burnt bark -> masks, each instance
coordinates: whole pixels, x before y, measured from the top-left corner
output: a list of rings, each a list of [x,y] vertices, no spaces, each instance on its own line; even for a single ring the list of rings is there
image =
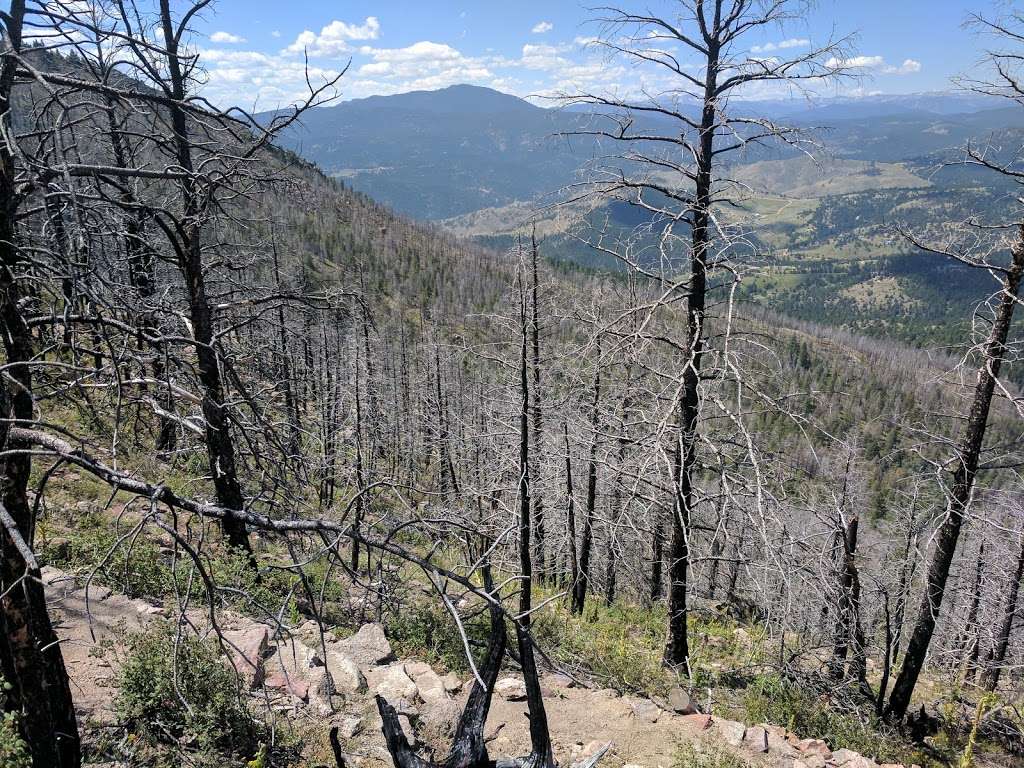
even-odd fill
[[[924,664],[944,596],[950,570],[964,520],[971,498],[980,462],[996,382],[1007,351],[1007,340],[1015,309],[1024,268],[1024,225],[1021,225],[1011,251],[1011,259],[1002,281],[1002,289],[993,325],[983,350],[983,359],[978,371],[972,404],[956,458],[957,464],[948,493],[947,514],[938,532],[935,548],[926,579],[926,587],[912,635],[885,714],[892,719],[902,719],[906,714],[914,688]]]

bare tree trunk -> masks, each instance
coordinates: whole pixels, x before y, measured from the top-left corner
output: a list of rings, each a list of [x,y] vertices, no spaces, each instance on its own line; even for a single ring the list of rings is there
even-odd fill
[[[886,710],[887,717],[900,719],[906,714],[914,688],[924,663],[944,596],[946,584],[965,515],[970,502],[978,468],[996,381],[1006,353],[1006,345],[1024,269],[1024,225],[1021,225],[1011,251],[1011,263],[1004,276],[1001,296],[993,325],[983,351],[984,358],[978,372],[974,396],[966,427],[957,456],[958,467],[954,473],[950,491],[946,518],[939,530],[935,548],[927,576],[926,589],[915,626]]]
[[[543,434],[543,415],[541,390],[542,374],[540,346],[539,294],[539,276],[538,272],[539,250],[534,232],[531,238],[531,322],[530,326],[532,354],[532,458],[535,469],[532,474],[535,483],[539,481],[540,475],[538,470],[542,461],[541,447]],[[532,496],[533,502],[533,521],[535,537],[536,566],[538,578],[543,581],[546,567],[545,524],[543,494],[535,492]]]
[[[580,545],[579,566],[579,576],[574,585],[572,611],[577,614],[583,614],[590,577],[590,564],[594,522],[596,514],[596,507],[598,476],[597,451],[599,436],[599,415],[601,380],[600,362],[601,348],[599,339],[597,350],[598,361],[594,379],[591,418],[592,439],[589,452],[586,511]]]
[[[568,423],[563,423],[565,451],[567,508],[567,523],[568,555],[570,567],[569,582],[569,589],[570,595],[574,596],[576,591],[576,584],[579,578],[579,568],[577,544],[577,536],[575,514],[575,503],[572,470],[571,451],[568,432]]]
[[[81,749],[70,685],[58,640],[48,615],[39,567],[31,551],[35,520],[26,493],[32,466],[30,455],[14,453],[0,459],[0,621],[0,670],[11,687],[6,696],[6,710],[20,713],[20,728],[30,749],[33,765],[75,768],[81,764]],[[0,136],[0,317],[6,361],[6,376],[13,384],[0,386],[0,410],[4,419],[0,428],[0,446],[7,450],[9,429],[14,425],[29,425],[34,418],[33,379],[29,364],[34,357],[33,338],[22,314],[18,272],[26,266],[17,245],[17,214],[22,197],[16,186],[15,149],[8,144],[16,60],[7,54],[0,65],[0,116],[4,130]],[[2,44],[8,51],[21,51],[25,0],[13,0],[3,21],[6,33]]]
[[[1024,575],[1024,535],[1022,535],[1015,571],[1012,576],[1007,593],[1001,623],[999,627],[991,660],[982,676],[982,685],[987,691],[994,692],[998,686],[1003,664],[1006,658],[1011,636],[1014,620],[1017,614],[1020,585]]]
[[[179,242],[175,243],[186,286],[193,335],[195,339],[200,383],[203,389],[202,408],[205,424],[209,464],[218,503],[228,509],[238,511],[244,510],[244,499],[237,474],[235,450],[224,405],[224,391],[217,353],[214,346],[214,323],[206,286],[201,241],[201,206],[193,175],[192,153],[186,116],[182,108],[172,103],[167,108],[171,117],[177,162],[188,175],[182,183],[184,208]],[[160,14],[173,100],[180,102],[186,98],[185,81],[178,52],[179,39],[174,30],[169,0],[160,0]],[[225,517],[222,522],[223,531],[229,545],[247,555],[252,565],[256,564],[244,522],[234,517]]]

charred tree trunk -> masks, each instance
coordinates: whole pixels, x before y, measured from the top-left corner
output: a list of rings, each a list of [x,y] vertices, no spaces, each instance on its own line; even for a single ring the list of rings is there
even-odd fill
[[[19,727],[28,745],[34,766],[77,768],[81,762],[81,748],[70,686],[58,639],[49,618],[38,565],[31,550],[35,519],[26,493],[32,466],[30,455],[13,453],[0,458],[0,629],[0,670],[10,687],[5,708],[19,714]],[[0,428],[0,446],[7,450],[9,429],[13,425],[31,426],[34,418],[33,379],[30,364],[34,356],[33,339],[22,312],[18,274],[26,265],[17,244],[17,215],[23,192],[16,187],[15,149],[7,143],[11,134],[12,93],[17,62],[8,54],[0,65],[0,116],[5,130],[0,134],[0,321],[6,358],[6,381],[0,389],[0,410],[4,419]],[[20,52],[25,8],[24,0],[14,0],[3,19],[5,38],[0,44],[9,51]]]
[[[575,503],[572,470],[571,451],[567,423],[563,423],[566,471],[567,517],[568,558],[570,567],[569,580],[569,589],[570,595],[574,596],[576,591],[576,584],[579,577],[579,568],[577,544],[577,536],[575,514]]]
[[[717,126],[718,77],[721,46],[720,38],[721,8],[717,6],[715,14],[713,34],[705,40],[707,62],[695,176],[695,194],[692,217],[691,271],[687,297],[687,322],[686,355],[682,391],[679,406],[679,435],[674,457],[674,479],[675,493],[669,563],[669,583],[668,628],[663,660],[666,665],[688,674],[689,646],[688,630],[689,526],[694,504],[694,471],[697,455],[700,403],[700,375],[704,350],[705,310],[707,287],[707,261],[711,244],[710,222],[715,133]]]
[[[1007,655],[1014,621],[1018,608],[1018,600],[1021,581],[1024,577],[1024,536],[1022,536],[1015,570],[1011,578],[1004,605],[1001,622],[999,626],[991,659],[982,676],[981,684],[987,691],[994,692],[998,686],[1003,664]]]
[[[579,576],[574,585],[572,605],[572,612],[581,615],[584,611],[590,576],[590,565],[594,522],[596,514],[597,487],[598,481],[597,451],[599,436],[599,414],[601,383],[600,361],[601,349],[599,341],[597,349],[598,366],[594,379],[591,418],[592,439],[589,451],[586,508],[580,545],[579,566]]]
[[[905,715],[926,657],[943,599],[951,565],[957,546],[962,526],[971,498],[978,469],[996,382],[1007,350],[1007,339],[1012,321],[1024,268],[1024,225],[1021,225],[1011,251],[1011,261],[1003,280],[1002,290],[994,322],[983,351],[983,360],[978,372],[972,405],[956,459],[957,463],[948,497],[947,515],[939,530],[926,581],[926,588],[912,635],[886,710],[887,717],[901,720]]]
[[[532,474],[535,483],[539,481],[542,458],[541,448],[543,433],[543,416],[541,391],[542,375],[540,344],[539,276],[538,272],[539,250],[535,234],[531,237],[531,317],[530,330],[532,362],[532,459],[534,466]],[[532,498],[533,508],[534,544],[536,555],[536,567],[538,579],[543,580],[546,572],[546,558],[545,517],[542,493],[533,493]]]
[[[188,296],[189,311],[196,348],[208,458],[218,503],[227,509],[240,511],[244,510],[244,498],[237,474],[235,450],[224,402],[224,389],[215,344],[214,321],[207,291],[201,237],[202,204],[195,180],[188,123],[184,110],[173,102],[167,107],[174,132],[173,143],[178,164],[187,174],[181,185],[184,211],[175,245]],[[176,103],[186,99],[185,79],[179,56],[179,36],[175,33],[170,7],[170,0],[160,0],[160,17],[163,32],[171,94]],[[228,545],[245,554],[255,570],[256,563],[244,522],[235,517],[225,517],[221,524]]]

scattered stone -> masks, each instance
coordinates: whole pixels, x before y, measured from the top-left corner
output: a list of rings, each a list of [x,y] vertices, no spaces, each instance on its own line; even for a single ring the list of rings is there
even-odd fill
[[[405,662],[405,671],[415,682],[419,676],[433,671],[430,665],[421,661]]]
[[[703,714],[691,714],[683,717],[684,722],[689,726],[699,732],[707,730],[712,727],[712,719],[711,715]]]
[[[428,667],[427,671],[417,675],[413,675],[413,679],[416,685],[420,699],[428,704],[449,698],[443,681],[433,670]],[[407,666],[406,671],[409,671]]]
[[[848,749],[840,749],[834,751],[832,757],[832,762],[837,766],[843,766],[849,764],[862,757],[860,754]]]
[[[601,689],[596,692],[596,695],[608,698],[618,698],[622,695],[620,691],[615,689],[609,688],[607,689]]]
[[[161,617],[166,616],[166,612],[164,608],[160,606],[157,606],[146,603],[139,603],[136,609],[140,615],[148,617]]]
[[[414,701],[418,693],[416,684],[408,677],[402,664],[398,663],[384,668],[372,670],[367,678],[372,694],[384,697],[388,702],[395,703],[402,699]]]
[[[768,735],[765,729],[759,726],[755,726],[746,730],[742,743],[747,748],[756,753],[764,753],[768,752]]]
[[[284,691],[302,701],[308,701],[310,687],[309,682],[300,679],[293,675],[287,675],[283,672],[277,672],[266,679],[265,685],[272,689]]]
[[[746,726],[742,723],[736,721],[726,720],[716,720],[715,725],[725,743],[731,746],[738,747],[742,745],[746,731]]]
[[[692,715],[697,714],[699,710],[689,693],[680,687],[676,686],[670,690],[668,697],[668,708],[677,713],[685,715]]]
[[[353,739],[362,729],[363,723],[361,718],[357,716],[345,716],[333,723],[333,726],[338,728],[338,734],[345,739]]]
[[[647,699],[635,699],[630,701],[630,705],[634,716],[638,719],[651,723],[656,723],[661,715],[662,711],[654,702]]]
[[[509,677],[497,681],[494,688],[494,693],[508,701],[524,701],[527,697],[527,693],[525,684],[521,679]]]
[[[572,678],[567,675],[561,673],[557,673],[545,676],[545,682],[555,687],[568,688],[575,687],[576,683]]]
[[[622,768],[645,768],[645,766],[638,764],[629,763],[623,765]]]
[[[828,764],[825,758],[819,754],[808,754],[793,762],[793,768],[826,768]]]
[[[344,640],[338,641],[337,645],[343,654],[360,666],[364,671],[368,668],[377,666],[393,659],[393,652],[391,646],[384,633],[383,627],[378,623],[363,625],[355,635]]]
[[[803,739],[796,742],[795,747],[806,756],[813,755],[818,755],[827,760],[832,757],[832,752],[829,748],[826,742],[820,739]]]
[[[241,630],[231,630],[222,632],[224,644],[233,661],[238,672],[250,681],[251,687],[257,687],[262,683],[264,674],[263,657],[266,652],[269,636],[268,628],[264,625],[256,624]]]
[[[450,673],[441,678],[445,689],[450,694],[455,694],[462,690],[463,686],[463,683],[455,673]]]
[[[333,682],[333,690],[325,692],[329,694],[336,693],[351,695],[365,691],[367,687],[366,679],[355,662],[343,654],[333,651],[328,651],[326,667]]]

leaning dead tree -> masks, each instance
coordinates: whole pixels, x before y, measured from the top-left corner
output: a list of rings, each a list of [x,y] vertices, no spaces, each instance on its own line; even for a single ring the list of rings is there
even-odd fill
[[[1024,402],[999,379],[1004,364],[1020,356],[1019,342],[1011,340],[1011,329],[1024,277],[1024,201],[1018,197],[1012,210],[993,225],[973,219],[964,223],[946,243],[925,242],[910,232],[906,236],[916,247],[975,269],[985,270],[997,280],[998,289],[985,305],[992,315],[982,321],[988,329],[983,341],[972,348],[970,359],[977,364],[976,382],[963,430],[956,444],[956,451],[945,466],[946,512],[938,533],[927,575],[925,589],[899,674],[885,710],[888,717],[899,719],[906,715],[915,686],[925,663],[945,594],[961,531],[973,501],[977,477],[984,464],[985,440],[995,397],[1007,399],[1024,416]],[[993,77],[989,80],[965,79],[960,84],[976,93],[1005,98],[1024,106],[1024,72],[1021,68],[1021,51],[1024,44],[1024,17],[1018,14],[1001,19],[973,18],[979,30],[993,35],[997,46],[987,54]],[[980,168],[1015,184],[1024,184],[1024,172],[1019,164],[1024,148],[1006,154],[995,148],[968,145],[964,162],[970,168]]]
[[[589,242],[659,287],[660,296],[637,311],[649,317],[655,307],[684,307],[685,338],[666,340],[679,360],[676,373],[668,377],[671,434],[666,463],[670,487],[669,614],[664,663],[687,675],[690,652],[687,627],[692,523],[701,504],[701,446],[707,435],[705,407],[709,382],[734,373],[718,354],[725,349],[731,320],[730,292],[734,287],[744,243],[743,231],[718,212],[744,195],[741,186],[730,179],[724,167],[729,157],[773,143],[802,148],[807,139],[797,131],[760,116],[743,114],[742,102],[730,101],[755,86],[774,87],[787,94],[843,75],[843,40],[830,41],[790,59],[763,58],[750,51],[758,32],[798,20],[810,4],[801,0],[680,0],[671,4],[673,13],[661,16],[608,7],[602,9],[600,48],[655,78],[668,78],[669,85],[634,99],[589,92],[564,94],[565,103],[587,104],[608,113],[605,126],[577,132],[623,150],[596,167],[592,181],[577,194],[627,203],[650,220],[631,248],[602,232]],[[717,348],[708,349],[708,336],[715,336]],[[726,315],[716,317],[721,301]],[[707,368],[709,356],[716,366]]]

